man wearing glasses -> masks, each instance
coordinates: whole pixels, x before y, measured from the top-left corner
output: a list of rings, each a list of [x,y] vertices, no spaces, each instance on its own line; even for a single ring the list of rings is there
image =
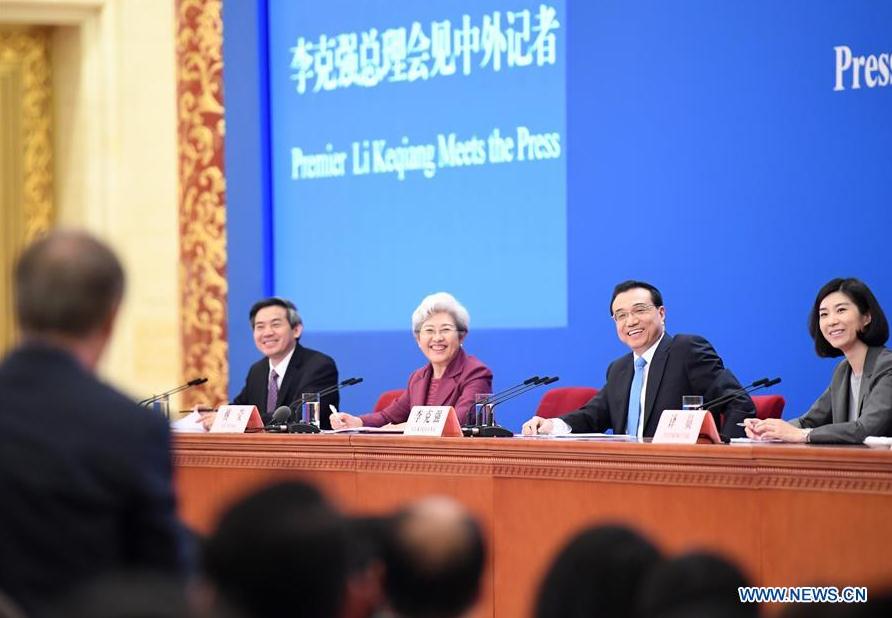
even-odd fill
[[[654,436],[663,409],[680,409],[683,395],[701,395],[707,402],[742,387],[706,339],[695,335],[668,335],[665,331],[665,310],[661,293],[651,284],[638,281],[625,281],[614,288],[610,308],[619,339],[633,352],[613,361],[608,368],[606,384],[595,397],[579,409],[554,419],[546,419],[535,416],[523,425],[523,434],[601,433],[611,428],[614,433],[634,435],[639,439]],[[711,409],[721,433],[729,437],[741,437],[745,434],[738,423],[755,416],[754,404],[748,395],[741,393],[728,402]],[[719,423],[723,413],[724,424]]]

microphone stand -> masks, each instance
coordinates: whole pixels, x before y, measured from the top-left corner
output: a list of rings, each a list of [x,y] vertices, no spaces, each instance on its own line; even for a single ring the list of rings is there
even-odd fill
[[[756,381],[743,388],[735,390],[719,397],[702,405],[699,409],[709,409],[715,406],[727,403],[734,399],[741,394],[749,394],[757,390],[773,386],[781,382],[781,378],[778,377],[773,379],[764,378]]]
[[[513,437],[513,432],[497,424],[494,417],[494,410],[497,405],[526,393],[536,388],[553,383],[559,380],[558,376],[550,377],[546,376],[541,378],[529,379],[522,384],[502,392],[489,398],[480,404],[475,404],[484,408],[484,416],[486,408],[489,408],[489,418],[488,423],[484,417],[482,422],[473,426],[463,428],[463,432],[466,436],[479,437]]]
[[[195,386],[203,384],[207,382],[208,378],[204,377],[200,377],[160,394],[151,396],[137,403],[137,405],[148,408],[157,401],[168,401],[169,396],[186,390]],[[165,403],[164,408],[165,412],[164,415],[169,419],[169,403]]]

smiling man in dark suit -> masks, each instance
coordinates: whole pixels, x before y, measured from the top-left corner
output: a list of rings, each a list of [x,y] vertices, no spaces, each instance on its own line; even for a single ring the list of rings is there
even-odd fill
[[[172,576],[184,567],[183,534],[176,517],[167,421],[100,381],[94,373],[112,334],[124,290],[124,273],[116,256],[103,244],[83,232],[54,232],[25,249],[17,265],[14,280],[17,317],[24,339],[0,365],[0,588],[33,616],[43,615],[47,606],[86,580],[125,569],[154,570]]]
[[[243,389],[235,398],[232,403],[236,405],[256,405],[264,422],[269,423],[273,413],[277,407],[294,403],[305,393],[319,392],[338,383],[338,372],[334,360],[323,353],[301,346],[299,340],[303,331],[303,323],[295,305],[291,301],[276,297],[271,297],[255,303],[249,313],[255,345],[265,357],[251,366]],[[330,405],[339,406],[339,395],[337,391],[321,399],[320,420],[321,428],[329,429]]]
[[[607,370],[607,383],[596,396],[581,408],[555,419],[545,419],[535,416],[523,425],[523,434],[552,434],[612,431],[632,435],[640,439],[654,436],[663,409],[680,409],[683,395],[700,395],[707,402],[741,388],[737,379],[724,365],[721,359],[707,340],[697,335],[668,335],[665,331],[665,310],[661,293],[651,284],[638,281],[626,281],[615,286],[610,306],[619,339],[630,348],[632,352],[612,362]],[[727,403],[711,409],[721,433],[730,437],[742,437],[744,429],[737,424],[756,415],[754,405],[748,395],[740,393]],[[724,425],[719,419],[724,413]]]

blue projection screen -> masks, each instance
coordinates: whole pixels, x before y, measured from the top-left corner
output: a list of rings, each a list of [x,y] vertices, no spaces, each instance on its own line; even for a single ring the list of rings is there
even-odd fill
[[[274,292],[296,301],[307,325],[301,343],[335,357],[342,376],[364,376],[362,387],[344,391],[343,410],[368,412],[381,392],[405,386],[408,374],[426,362],[409,331],[410,314],[425,294],[441,289],[453,292],[469,309],[473,321],[464,348],[493,369],[495,391],[534,375],[561,375],[559,385],[602,386],[608,363],[629,350],[619,342],[608,309],[612,285],[629,277],[653,282],[664,292],[669,333],[698,333],[708,338],[742,383],[773,374],[785,379],[774,391],[786,397],[785,419],[799,416],[825,390],[838,359],[817,358],[805,324],[815,293],[831,277],[856,276],[868,282],[888,312],[892,302],[892,266],[888,246],[892,227],[890,30],[892,2],[873,0],[810,0],[723,2],[706,0],[420,1],[280,2],[224,2],[230,389],[234,395],[257,354],[246,319],[252,302]],[[505,403],[498,422],[515,430],[534,413],[539,392]],[[543,137],[539,151],[518,156],[518,128]],[[492,159],[488,137],[512,137],[514,157]],[[440,160],[440,135],[450,156]]]
[[[314,332],[406,330],[410,311],[425,294],[447,289],[473,309],[474,328],[546,328],[567,326],[567,255],[565,97],[565,3],[510,0],[422,2],[415,0],[299,2],[288,1],[269,3],[270,129],[271,133],[273,278],[276,294],[298,299],[303,314],[312,315]],[[537,292],[508,310],[491,299],[510,299],[529,287]]]

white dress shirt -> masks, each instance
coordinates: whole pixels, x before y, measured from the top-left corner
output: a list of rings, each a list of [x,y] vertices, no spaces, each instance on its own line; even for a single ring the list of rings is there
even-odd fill
[[[276,380],[278,389],[281,389],[283,378],[296,348],[296,344],[291,350],[278,364],[274,365],[273,364],[271,359],[269,360],[270,372],[275,371],[277,376]]]

